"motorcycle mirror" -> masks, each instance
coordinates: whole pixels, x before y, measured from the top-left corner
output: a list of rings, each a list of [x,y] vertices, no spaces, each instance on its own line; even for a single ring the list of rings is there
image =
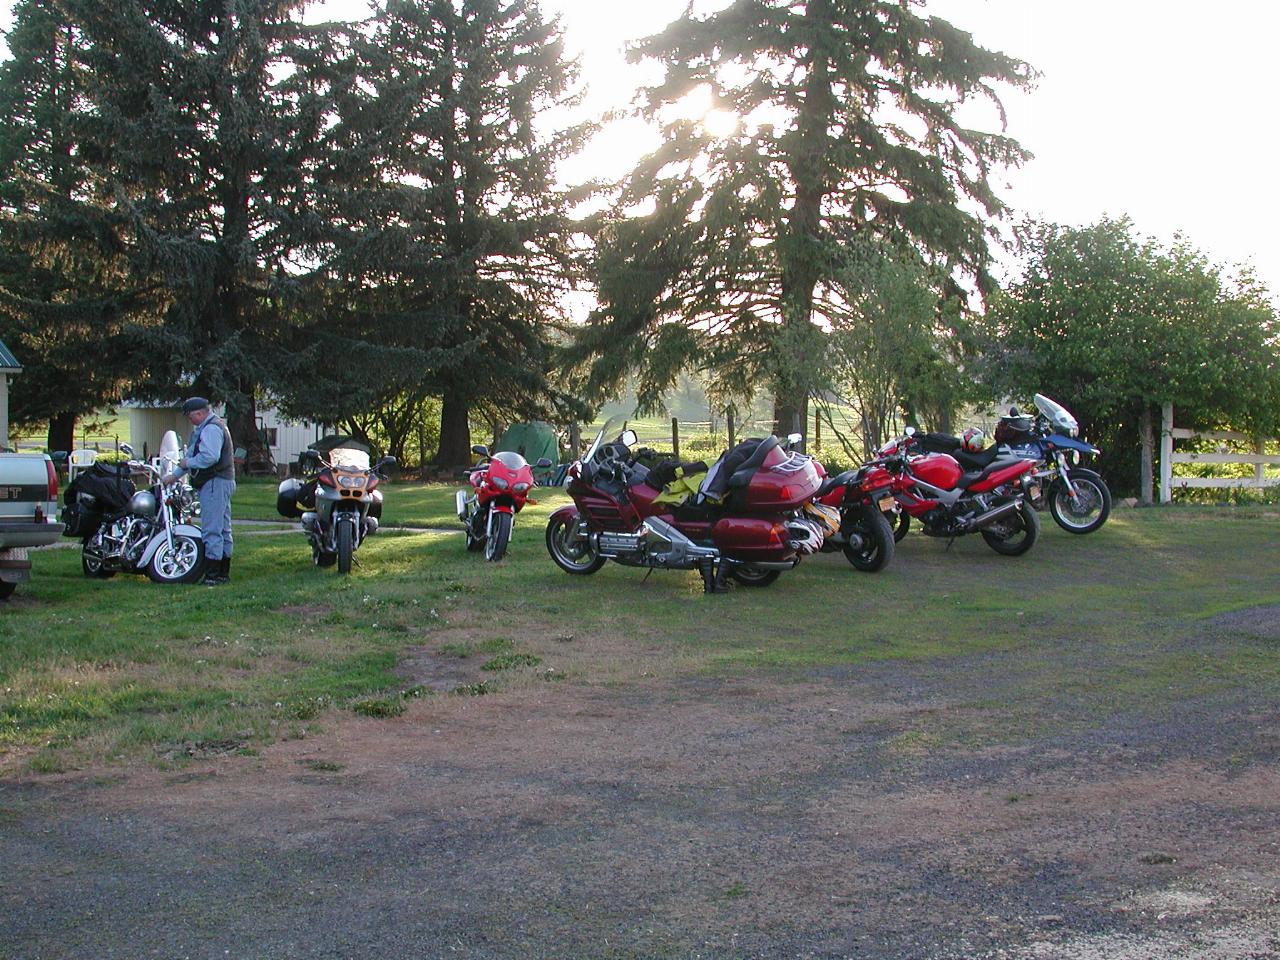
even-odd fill
[[[398,464],[397,459],[393,456],[388,455],[383,457],[378,463],[375,469],[377,473],[384,473],[393,470]]]
[[[904,432],[906,437],[911,437],[915,435],[917,431],[914,427],[907,426]]]
[[[787,436],[787,443],[790,445],[794,445],[800,443],[803,438],[802,434],[798,433],[792,433]]]
[[[618,440],[625,446],[630,447],[634,445],[638,439],[637,434],[632,430],[628,429],[628,430],[623,431]]]
[[[471,447],[471,452],[479,456],[484,457],[490,456],[487,446],[480,444],[476,444]]]
[[[550,468],[553,465],[551,460],[545,457],[541,457],[535,464],[536,467],[542,469]]]
[[[131,445],[128,442],[121,444],[120,448],[123,453],[128,457],[132,457],[134,451]]]

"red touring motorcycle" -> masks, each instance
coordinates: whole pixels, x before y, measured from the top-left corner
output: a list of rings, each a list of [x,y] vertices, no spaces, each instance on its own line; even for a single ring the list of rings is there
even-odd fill
[[[473,491],[456,491],[457,516],[464,523],[467,551],[483,550],[487,561],[501,560],[505,554],[512,535],[515,514],[522,510],[526,503],[537,503],[529,498],[529,491],[536,485],[531,467],[520,453],[508,451],[497,452],[490,457],[487,447],[476,444],[471,451],[485,459],[465,473]],[[552,467],[551,461],[544,457],[535,462],[539,469]]]
[[[649,469],[637,461],[630,448],[637,442],[635,432],[626,429],[614,442],[604,442],[620,425],[615,417],[602,429],[586,454],[569,468],[568,491],[575,503],[552,514],[545,535],[550,556],[565,572],[582,575],[595,573],[610,559],[623,565],[657,569],[700,570],[708,594],[726,590],[726,576],[745,586],[766,586],[797,564],[802,556],[819,550],[824,537],[835,530],[839,520],[834,511],[810,502],[821,481],[812,458],[787,452],[776,437],[743,443],[721,456],[698,487],[697,494],[680,503],[664,502],[662,485],[651,485]]]
[[[917,454],[921,445],[914,429],[908,428],[906,435],[883,446],[876,462],[897,479],[893,491],[902,510],[921,522],[925,535],[952,538],[977,531],[995,552],[1014,557],[1030,550],[1039,536],[1039,519],[1030,501],[1038,497],[1038,482],[1034,476],[1036,461],[1013,457],[1000,457],[983,467],[966,472],[952,456],[942,453]]]

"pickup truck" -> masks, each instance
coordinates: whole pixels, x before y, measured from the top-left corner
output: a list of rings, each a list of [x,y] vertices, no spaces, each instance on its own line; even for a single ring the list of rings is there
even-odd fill
[[[0,600],[8,599],[18,583],[29,580],[31,567],[27,548],[47,545],[57,541],[63,531],[63,524],[58,521],[58,480],[52,461],[46,454],[0,454]]]

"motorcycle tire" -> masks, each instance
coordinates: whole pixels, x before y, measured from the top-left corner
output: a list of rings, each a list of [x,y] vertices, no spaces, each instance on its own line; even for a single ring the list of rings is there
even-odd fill
[[[1091,471],[1076,470],[1071,473],[1073,483],[1077,490],[1077,503],[1073,503],[1064,480],[1057,478],[1051,484],[1047,497],[1050,513],[1059,527],[1070,533],[1080,535],[1091,533],[1101,527],[1109,517],[1112,505],[1111,494],[1106,484],[1099,475]]]
[[[484,548],[486,541],[484,534],[487,518],[478,512],[471,514],[467,519],[465,526],[466,548],[468,552],[475,552]],[[474,532],[478,524],[479,536]]]
[[[1018,512],[1006,520],[1000,521],[991,528],[981,530],[981,535],[991,549],[1004,556],[1020,556],[1032,548],[1039,536],[1040,526],[1038,515],[1030,503],[1024,500],[1020,502]]]
[[[561,516],[552,518],[547,525],[545,537],[548,552],[555,563],[565,572],[576,575],[592,575],[604,566],[607,559],[599,554],[589,541],[573,538],[577,523],[576,516],[571,521]]]
[[[909,531],[911,524],[911,515],[904,511],[899,511],[896,515],[889,513],[884,514],[886,520],[889,524],[892,530],[892,534],[895,544],[901,542],[905,537]]]
[[[756,588],[769,586],[777,580],[781,571],[777,570],[762,570],[750,564],[734,565],[728,574],[734,581],[743,586]]]
[[[147,567],[146,572],[152,582],[166,584],[193,583],[203,575],[205,562],[205,547],[202,539],[183,535],[173,535],[173,550],[167,542],[160,545]]]
[[[346,522],[339,522],[336,529],[336,547],[337,569],[339,573],[345,575],[351,572],[353,556],[355,547],[354,542],[354,531],[353,524]]]
[[[119,571],[105,569],[101,560],[82,551],[82,571],[85,576],[92,579],[108,579],[114,576]]]
[[[492,518],[492,532],[485,541],[484,555],[486,560],[491,562],[501,560],[506,554],[513,527],[513,515],[505,512],[496,512]]]
[[[841,526],[849,538],[843,548],[846,558],[854,568],[862,572],[879,572],[892,560],[895,550],[895,535],[885,515],[879,510],[873,507],[865,509],[858,509],[848,523]],[[855,544],[853,535],[862,542]]]
[[[0,581],[0,600],[6,600],[13,594],[16,589],[17,584],[9,581]]]

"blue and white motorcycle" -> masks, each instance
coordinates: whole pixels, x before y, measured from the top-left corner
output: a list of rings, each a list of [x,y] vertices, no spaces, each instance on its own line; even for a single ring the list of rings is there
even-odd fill
[[[1098,473],[1079,466],[1083,457],[1100,455],[1100,449],[1078,439],[1079,425],[1074,416],[1056,401],[1037,393],[1033,399],[1038,412],[1035,416],[1019,412],[1014,406],[1000,419],[993,436],[998,446],[1007,448],[1012,455],[1038,461],[1036,475],[1040,480],[1040,495],[1032,502],[1036,509],[1048,508],[1056,523],[1071,534],[1088,534],[1105,524],[1111,510],[1112,500],[1108,486]]]

